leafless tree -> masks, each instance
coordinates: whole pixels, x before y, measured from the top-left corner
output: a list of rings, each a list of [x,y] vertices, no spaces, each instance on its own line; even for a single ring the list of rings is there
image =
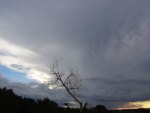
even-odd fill
[[[80,89],[81,83],[80,85],[81,81],[79,78],[79,77],[78,73],[76,73],[72,70],[68,73],[70,74],[66,74],[62,72],[60,72],[57,61],[56,63],[51,66],[50,69],[50,74],[53,75],[54,79],[53,81],[49,81],[48,84],[49,85],[53,85],[61,87],[63,87],[70,96],[79,104],[80,108],[80,113],[82,113],[83,109],[85,109],[85,108],[87,104],[88,103],[84,103],[80,100],[79,99],[78,97],[77,99],[76,92]]]

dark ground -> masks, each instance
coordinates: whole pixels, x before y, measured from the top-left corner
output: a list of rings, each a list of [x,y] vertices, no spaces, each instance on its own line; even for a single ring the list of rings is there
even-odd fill
[[[79,109],[65,108],[59,107],[57,103],[47,98],[46,98],[42,100],[36,100],[28,98],[24,98],[20,96],[17,96],[13,91],[13,90],[5,88],[1,88],[3,89],[0,89],[0,113],[79,113]],[[101,105],[97,105],[96,107],[88,109],[86,109],[82,112],[87,113],[150,113],[150,109],[144,109],[126,110],[107,110],[105,106]]]

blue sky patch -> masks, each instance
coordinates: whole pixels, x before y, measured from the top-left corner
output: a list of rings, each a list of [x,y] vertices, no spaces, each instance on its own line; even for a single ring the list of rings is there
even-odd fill
[[[2,65],[0,65],[0,72],[4,77],[8,78],[8,79],[13,81],[16,82],[26,83],[33,82],[33,80],[27,78],[25,73],[15,71],[8,68]]]

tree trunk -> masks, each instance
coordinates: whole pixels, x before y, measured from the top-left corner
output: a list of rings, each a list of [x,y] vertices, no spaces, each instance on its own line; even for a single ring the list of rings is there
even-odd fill
[[[80,107],[80,113],[83,113],[83,110],[86,108],[87,104],[88,103],[84,103],[84,107],[82,103],[81,102]]]
[[[81,102],[80,107],[80,113],[82,113],[83,109],[83,106]]]

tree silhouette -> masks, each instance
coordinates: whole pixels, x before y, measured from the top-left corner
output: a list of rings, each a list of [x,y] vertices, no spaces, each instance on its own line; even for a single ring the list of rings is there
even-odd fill
[[[103,105],[98,105],[94,108],[99,112],[106,112],[107,110],[107,108]]]
[[[82,113],[84,108],[86,108],[87,104],[87,103],[82,104],[84,103],[78,98],[77,99],[76,93],[80,88],[80,82],[79,75],[72,70],[71,70],[69,74],[64,74],[62,71],[61,73],[58,66],[58,62],[55,63],[55,65],[54,63],[50,69],[51,75],[54,75],[54,80],[52,81],[48,81],[47,85],[56,85],[64,88],[69,95],[79,104],[80,108],[80,113]]]
[[[0,113],[35,113],[33,112],[38,113],[57,113],[58,108],[58,104],[53,101],[52,101],[47,98],[43,99],[44,100],[39,100],[35,101],[34,99],[28,98],[23,98],[20,96],[15,95],[15,94],[12,89],[2,88],[4,89],[0,89]]]
[[[79,109],[72,108],[66,107],[68,108],[59,107],[57,103],[47,98],[36,100],[29,98],[24,98],[20,96],[17,96],[13,91],[13,90],[5,88],[0,89],[0,113],[75,113],[79,112]],[[138,109],[132,110],[134,109],[126,110],[107,110],[105,106],[101,105],[97,105],[97,106],[93,108],[87,109],[84,110],[83,113],[149,113],[150,111],[150,109]]]

